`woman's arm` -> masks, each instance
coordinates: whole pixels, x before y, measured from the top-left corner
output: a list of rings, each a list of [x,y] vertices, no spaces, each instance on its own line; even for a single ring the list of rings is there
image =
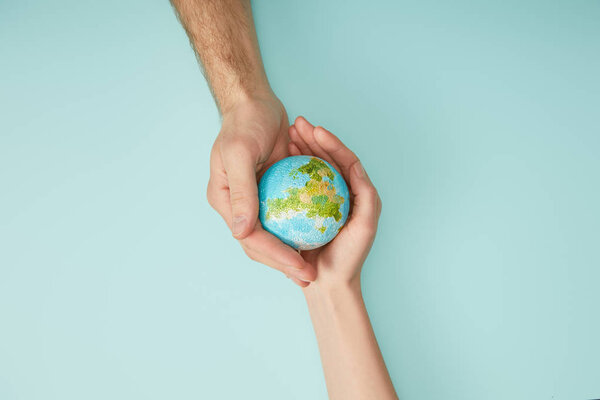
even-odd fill
[[[335,135],[320,127],[314,127],[300,116],[289,131],[292,142],[288,148],[292,155],[306,154],[320,157],[328,161],[343,175],[351,190],[353,199],[352,212],[345,226],[331,243],[319,249],[302,252],[303,258],[317,269],[317,278],[311,285],[303,289],[306,299],[319,346],[325,377],[330,398],[336,400],[373,399],[379,400],[398,399],[376,340],[362,297],[360,281],[361,268],[374,240],[381,208],[381,199],[357,157]]]
[[[362,297],[360,286],[321,287],[317,284],[312,284],[304,290],[306,299],[319,346],[328,391],[331,399],[397,399],[393,386],[375,337]]]

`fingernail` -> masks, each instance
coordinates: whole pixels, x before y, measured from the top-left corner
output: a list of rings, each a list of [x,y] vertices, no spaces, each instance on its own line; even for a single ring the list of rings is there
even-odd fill
[[[300,265],[296,266],[291,265],[286,267],[293,270],[302,270],[304,267],[304,265]]]
[[[307,277],[307,273],[302,270],[297,269],[292,267],[289,267],[286,273],[295,278],[302,281],[307,282],[311,282],[311,280]]]
[[[233,221],[232,232],[234,236],[236,236],[240,234],[244,231],[246,224],[246,220],[245,216],[238,216],[233,219]]]
[[[365,175],[365,171],[360,161],[359,161],[355,163],[354,168],[355,173],[359,178],[363,178]]]

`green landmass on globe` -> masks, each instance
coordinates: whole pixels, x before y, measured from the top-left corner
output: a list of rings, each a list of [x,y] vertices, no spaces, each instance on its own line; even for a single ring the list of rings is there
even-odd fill
[[[309,162],[301,166],[290,171],[290,176],[297,180],[300,173],[308,175],[310,179],[306,182],[305,186],[300,188],[290,188],[285,191],[288,195],[286,198],[273,198],[267,200],[267,208],[266,219],[279,218],[290,215],[288,213],[302,212],[306,211],[306,216],[309,218],[319,217],[324,220],[326,218],[331,217],[338,221],[342,218],[340,207],[343,203],[345,199],[337,193],[335,186],[332,183],[335,175],[331,168],[321,160],[313,157]],[[322,234],[326,231],[326,228],[321,222],[321,226],[317,228]],[[329,178],[329,181],[324,180],[325,177]]]

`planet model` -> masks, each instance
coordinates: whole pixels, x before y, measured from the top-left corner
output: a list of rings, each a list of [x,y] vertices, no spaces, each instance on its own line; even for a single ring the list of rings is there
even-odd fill
[[[348,187],[339,172],[327,162],[315,156],[293,156],[282,159],[271,166],[263,175],[258,185],[259,203],[259,218],[264,228],[284,242],[296,249],[303,250],[315,249],[328,243],[335,237],[347,220],[350,204]]]

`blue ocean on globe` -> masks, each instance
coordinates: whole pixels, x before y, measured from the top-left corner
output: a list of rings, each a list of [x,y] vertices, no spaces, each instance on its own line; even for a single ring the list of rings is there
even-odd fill
[[[326,161],[314,156],[291,156],[283,159],[274,164],[265,172],[258,186],[259,202],[259,218],[265,230],[271,233],[287,244],[299,250],[307,250],[320,247],[331,241],[343,226],[348,216],[350,201],[348,188],[342,176]]]

